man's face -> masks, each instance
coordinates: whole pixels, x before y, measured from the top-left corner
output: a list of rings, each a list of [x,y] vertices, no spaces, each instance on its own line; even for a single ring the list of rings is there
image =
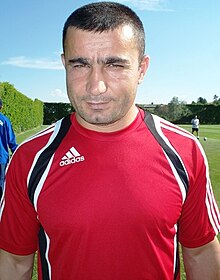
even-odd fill
[[[67,31],[65,46],[65,54],[61,57],[66,70],[67,90],[69,98],[76,111],[78,121],[86,127],[97,127],[101,126],[110,127],[116,124],[116,127],[120,127],[120,122],[126,125],[126,121],[135,109],[135,98],[138,84],[142,80],[148,65],[148,57],[144,57],[141,65],[138,60],[139,55],[137,47],[134,40],[132,29],[128,26],[124,26],[112,31],[97,33],[84,31],[70,27]]]

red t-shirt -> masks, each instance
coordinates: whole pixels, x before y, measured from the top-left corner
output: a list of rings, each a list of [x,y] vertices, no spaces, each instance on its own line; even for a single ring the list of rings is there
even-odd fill
[[[211,188],[208,171],[207,161],[199,143],[191,134],[155,116],[156,128],[177,151],[185,167],[189,182],[189,191],[187,195],[170,161],[143,121],[142,110],[132,124],[123,130],[111,133],[100,133],[83,128],[77,123],[74,113],[71,117],[71,125],[64,139],[56,150],[40,178],[34,193],[34,206],[28,196],[28,185],[34,164],[53,138],[52,132],[60,129],[53,126],[22,144],[15,153],[7,171],[5,194],[1,209],[0,236],[0,248],[18,255],[30,254],[39,249],[39,279],[64,280],[68,279],[81,280],[110,280],[173,279],[177,264],[177,244],[179,240],[186,247],[202,246],[212,240],[219,230],[219,213]]]

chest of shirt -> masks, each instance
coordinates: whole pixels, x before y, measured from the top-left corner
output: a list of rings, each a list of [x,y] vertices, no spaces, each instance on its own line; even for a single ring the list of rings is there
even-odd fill
[[[109,230],[114,226],[126,227],[143,225],[147,227],[155,223],[157,227],[152,226],[152,230],[159,227],[162,231],[166,228],[172,229],[177,222],[181,213],[182,203],[181,192],[167,160],[160,146],[151,137],[146,143],[145,139],[140,139],[116,142],[109,143],[93,141],[88,144],[85,139],[79,139],[75,141],[64,141],[56,152],[50,169],[42,184],[37,203],[37,209],[39,220],[47,232],[52,234],[60,228],[73,232],[79,232],[84,231],[89,228],[100,228],[104,226],[107,231],[107,225],[109,225]]]

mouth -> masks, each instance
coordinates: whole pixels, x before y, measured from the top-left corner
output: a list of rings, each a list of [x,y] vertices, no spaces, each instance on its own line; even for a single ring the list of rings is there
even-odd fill
[[[109,101],[107,102],[108,101],[103,101],[97,102],[91,101],[93,102],[87,102],[87,104],[89,107],[90,108],[93,110],[103,110],[107,109],[109,105]]]

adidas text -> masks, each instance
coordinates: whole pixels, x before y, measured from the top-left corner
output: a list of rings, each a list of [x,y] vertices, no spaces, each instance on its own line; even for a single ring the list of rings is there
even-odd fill
[[[79,156],[81,157],[76,157],[69,159],[62,160],[60,163],[60,166],[65,166],[70,164],[74,164],[79,162],[84,161],[85,157],[84,159],[84,156]]]

